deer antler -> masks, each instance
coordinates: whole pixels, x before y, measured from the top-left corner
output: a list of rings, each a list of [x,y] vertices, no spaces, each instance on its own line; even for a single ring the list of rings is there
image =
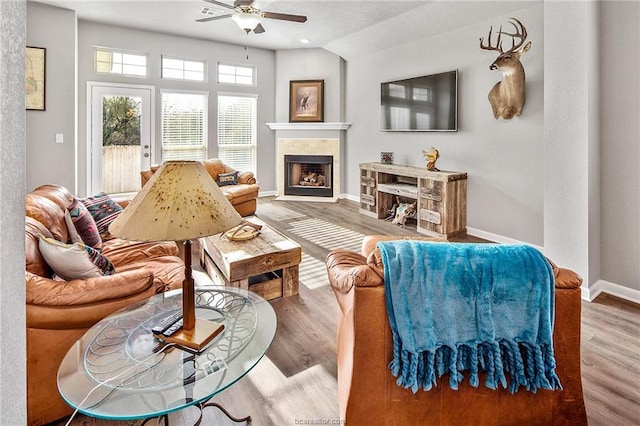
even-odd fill
[[[514,18],[510,18],[510,22],[514,27],[516,32],[514,33],[502,32],[504,31],[500,30],[499,34],[509,35],[512,39],[512,48],[507,52],[513,52],[522,46],[527,37],[527,33],[526,29],[522,23],[518,19]],[[517,45],[515,40],[517,37],[520,41]]]
[[[503,54],[501,35],[505,33],[502,30],[502,26],[500,26],[500,28],[498,32],[498,37],[497,42],[495,47],[491,45],[492,35],[492,25],[489,32],[487,44],[486,47],[483,43],[485,38],[481,37],[480,40],[480,48],[486,50],[493,50],[498,51]]]

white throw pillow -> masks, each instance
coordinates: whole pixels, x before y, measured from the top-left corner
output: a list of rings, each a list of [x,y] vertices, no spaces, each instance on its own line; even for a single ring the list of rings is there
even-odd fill
[[[108,259],[92,248],[80,243],[68,244],[39,235],[39,249],[44,259],[57,275],[66,280],[79,279],[115,274],[115,269]]]

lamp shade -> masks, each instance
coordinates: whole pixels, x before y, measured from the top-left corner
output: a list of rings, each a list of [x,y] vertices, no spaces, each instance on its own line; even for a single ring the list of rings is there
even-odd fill
[[[142,241],[184,241],[220,233],[240,224],[242,219],[201,163],[196,161],[169,161],[164,163],[124,210],[109,227],[109,231],[119,238]]]
[[[240,13],[232,15],[232,20],[242,29],[248,32],[255,29],[260,22],[260,18],[258,16],[248,13]]]

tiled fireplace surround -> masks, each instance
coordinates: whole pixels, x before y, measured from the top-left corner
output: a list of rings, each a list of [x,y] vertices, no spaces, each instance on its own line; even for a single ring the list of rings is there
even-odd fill
[[[340,187],[340,138],[306,138],[277,138],[277,185],[278,195],[277,199],[284,200],[289,200],[329,202],[335,202],[339,199]],[[326,178],[328,182],[333,189],[331,196],[324,195],[318,196],[313,195],[313,188],[310,187],[311,191],[306,191],[309,195],[287,195],[285,192],[285,169],[287,166],[285,162],[285,156],[293,156],[323,156],[332,158],[332,175]]]

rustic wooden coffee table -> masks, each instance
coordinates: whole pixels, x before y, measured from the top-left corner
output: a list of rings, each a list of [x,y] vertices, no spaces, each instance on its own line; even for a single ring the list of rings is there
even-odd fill
[[[252,239],[244,241],[231,241],[222,234],[218,234],[200,239],[201,249],[201,263],[203,267],[216,284],[248,289],[268,300],[280,297],[286,297],[298,294],[299,288],[299,271],[298,267],[301,260],[301,247],[295,242],[289,239],[268,226],[257,217],[253,216],[246,218],[250,222],[262,225],[261,234]]]

